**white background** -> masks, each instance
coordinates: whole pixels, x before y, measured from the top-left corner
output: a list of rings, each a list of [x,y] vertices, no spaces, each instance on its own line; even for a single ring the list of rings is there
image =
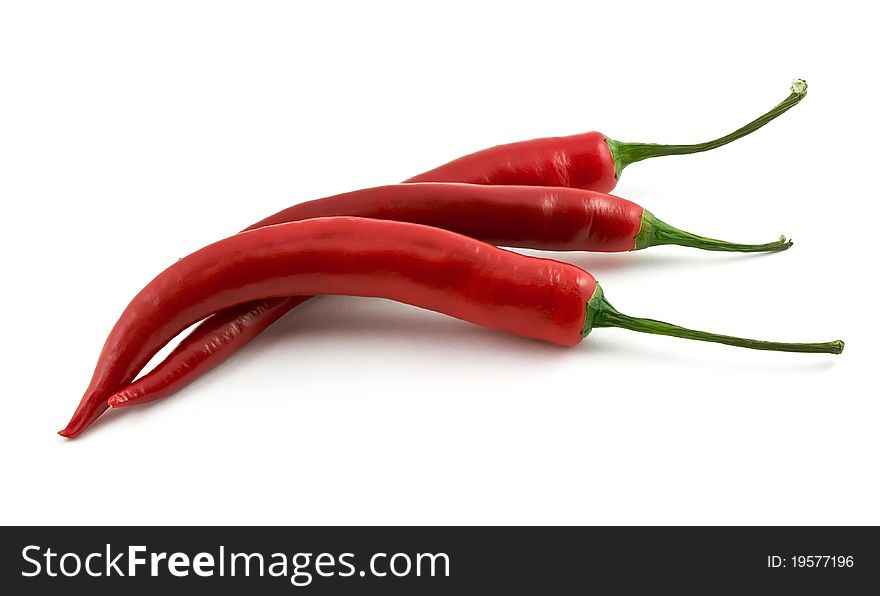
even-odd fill
[[[441,3],[325,2],[7,2],[0,9],[0,188],[3,218],[3,354],[0,523],[524,524],[878,524],[878,514],[877,273],[876,105],[875,30],[861,3],[743,2],[724,9],[710,3],[638,2],[446,2]],[[680,143],[705,140],[738,127],[783,99],[794,76],[807,78],[810,94],[799,106],[757,134],[714,152],[634,164],[615,191],[690,231],[737,241],[765,242],[784,232],[796,240],[792,251],[766,256],[724,255],[671,247],[620,255],[552,254],[592,270],[621,311],[721,332],[788,341],[847,340],[843,356],[775,354],[599,328],[582,346],[566,350],[491,332],[432,313],[378,300],[327,298],[297,309],[237,357],[163,403],[116,413],[73,442],[56,435],[81,397],[106,334],[128,301],[152,277],[178,258],[294,202],[404,179],[464,153],[504,142],[597,129],[619,140]]]

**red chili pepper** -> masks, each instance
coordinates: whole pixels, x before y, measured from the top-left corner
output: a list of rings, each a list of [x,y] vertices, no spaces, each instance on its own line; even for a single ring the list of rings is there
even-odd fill
[[[719,147],[750,134],[793,107],[806,95],[807,86],[804,80],[795,80],[791,87],[791,94],[782,102],[765,114],[734,132],[714,140],[693,145],[668,145],[618,142],[598,132],[591,132],[563,137],[544,138],[496,146],[464,156],[439,167],[409,179],[407,182],[466,182],[480,184],[505,185],[567,186],[609,192],[614,188],[623,169],[632,163],[659,156],[688,154],[706,151]]]
[[[502,246],[561,251],[621,252],[668,244],[725,252],[762,252],[785,250],[792,244],[784,239],[764,244],[741,244],[708,238],[680,230],[660,220],[642,207],[626,199],[600,192],[572,188],[524,186],[497,186],[451,183],[408,183],[370,188],[296,204],[250,226],[248,230],[283,223],[321,217],[347,216],[408,222],[438,227]]]
[[[660,244],[677,244],[710,250],[751,252],[782,250],[792,245],[784,239],[766,244],[735,244],[690,234],[666,224],[641,207],[627,200],[599,192],[568,188],[515,186],[510,187],[443,183],[420,183],[395,185],[362,190],[299,204],[279,212],[255,224],[250,229],[281,223],[328,216],[353,216],[411,222],[450,230],[498,245],[563,251],[578,250],[606,252],[636,250]],[[303,297],[276,299],[238,306],[230,312],[218,313],[197,327],[153,370],[111,396],[111,406],[152,401],[170,395],[237,352],[275,321],[304,301]]]
[[[607,302],[592,275],[570,264],[513,253],[459,234],[427,226],[383,220],[339,217],[314,219],[265,227],[221,240],[178,261],[150,282],[128,305],[106,341],[91,382],[63,436],[75,437],[107,408],[106,395],[130,381],[161,347],[191,324],[215,312],[246,302],[284,296],[333,294],[387,298],[439,312],[492,329],[566,346],[578,344],[594,327],[616,327],[764,350],[840,353],[844,343],[781,343],[752,340],[695,331],[653,320],[634,318],[620,313]]]

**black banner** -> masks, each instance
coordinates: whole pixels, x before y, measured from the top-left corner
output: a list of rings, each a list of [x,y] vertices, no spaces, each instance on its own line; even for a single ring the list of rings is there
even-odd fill
[[[164,594],[185,594],[214,589],[253,590],[254,594],[324,594],[355,593],[411,594],[472,593],[476,590],[553,594],[562,591],[599,589],[619,594],[654,590],[704,594],[737,589],[751,593],[773,590],[844,594],[875,592],[880,578],[880,547],[876,528],[636,528],[579,528],[329,527],[14,527],[3,529],[2,584],[15,594],[54,593],[75,590],[90,594],[136,594],[161,589]]]

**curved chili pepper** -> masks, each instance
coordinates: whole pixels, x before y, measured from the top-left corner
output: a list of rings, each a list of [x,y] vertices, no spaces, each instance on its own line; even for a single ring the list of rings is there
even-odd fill
[[[495,245],[557,251],[621,252],[637,250],[660,245],[679,245],[713,251],[736,252],[764,252],[785,250],[792,244],[784,238],[766,244],[740,244],[699,236],[676,228],[660,220],[642,207],[626,199],[596,191],[559,187],[477,185],[460,183],[407,183],[370,188],[299,203],[276,213],[250,226],[249,230],[276,224],[322,217],[346,216],[399,221],[433,226],[476,238]]]
[[[598,132],[589,132],[570,136],[543,138],[496,146],[461,157],[441,166],[411,178],[405,182],[464,182],[495,185],[526,185],[574,187],[609,192],[614,188],[624,168],[633,163],[658,156],[692,154],[717,148],[754,132],[799,103],[806,95],[807,83],[799,79],[792,83],[790,95],[770,111],[739,129],[715,140],[689,145],[669,145],[621,142],[609,138]]]
[[[784,343],[759,341],[695,331],[657,321],[630,317],[615,310],[606,300],[592,275],[570,264],[522,255],[453,232],[416,224],[360,218],[335,217],[280,224],[242,233],[208,246],[174,263],[146,286],[125,309],[105,343],[90,384],[63,436],[75,437],[108,407],[106,396],[132,379],[159,349],[189,325],[213,313],[244,302],[284,296],[332,294],[386,298],[432,310],[490,328],[566,346],[575,345],[595,327],[611,326],[756,349],[801,352],[841,353],[844,343]]]
[[[254,224],[250,229],[287,222],[327,216],[353,216],[411,222],[450,230],[497,245],[562,251],[577,250],[609,252],[635,250],[662,244],[677,244],[710,250],[750,252],[784,250],[792,244],[784,239],[766,244],[735,244],[690,234],[666,224],[638,205],[613,195],[569,188],[515,186],[511,187],[442,183],[419,183],[386,186],[352,192],[298,204]],[[123,402],[140,403],[160,399],[180,389],[237,352],[275,321],[304,301],[303,297],[270,300],[239,306],[233,312],[216,314],[197,327],[154,369],[112,396],[114,406]]]

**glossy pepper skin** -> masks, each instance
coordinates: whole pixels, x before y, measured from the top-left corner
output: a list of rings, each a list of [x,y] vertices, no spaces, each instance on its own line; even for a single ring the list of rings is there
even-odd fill
[[[521,255],[446,230],[400,222],[353,218],[321,218],[260,228],[222,240],[180,260],[156,277],[131,301],[112,330],[101,353],[93,377],[68,427],[60,434],[75,437],[107,408],[107,396],[131,381],[160,348],[187,327],[213,313],[246,302],[276,297],[331,294],[387,298],[435,311],[486,327],[561,345],[579,344],[586,319],[586,305],[597,289],[596,281],[589,273],[566,263]]]
[[[433,226],[473,237],[496,245],[560,251],[622,252],[636,249],[636,239],[641,229],[644,209],[635,203],[616,196],[573,188],[424,183],[390,185],[356,191],[297,204],[262,220],[247,229],[319,217],[348,216],[392,220]]]
[[[604,135],[597,131],[567,136],[542,138],[495,146],[461,157],[439,167],[410,178],[405,182],[463,182],[492,185],[526,185],[571,187],[609,193],[616,186],[617,180],[614,157]]]
[[[450,230],[497,245],[563,251],[576,250],[610,252],[633,250],[642,224],[643,208],[627,200],[602,193],[571,188],[486,186],[470,184],[421,183],[392,185],[362,190],[297,204],[256,223],[248,229],[320,217],[353,216],[411,222]],[[111,397],[113,405],[154,401],[172,394],[235,354],[272,324],[308,298],[299,296],[263,300],[238,306],[211,316],[198,326],[154,369]]]

